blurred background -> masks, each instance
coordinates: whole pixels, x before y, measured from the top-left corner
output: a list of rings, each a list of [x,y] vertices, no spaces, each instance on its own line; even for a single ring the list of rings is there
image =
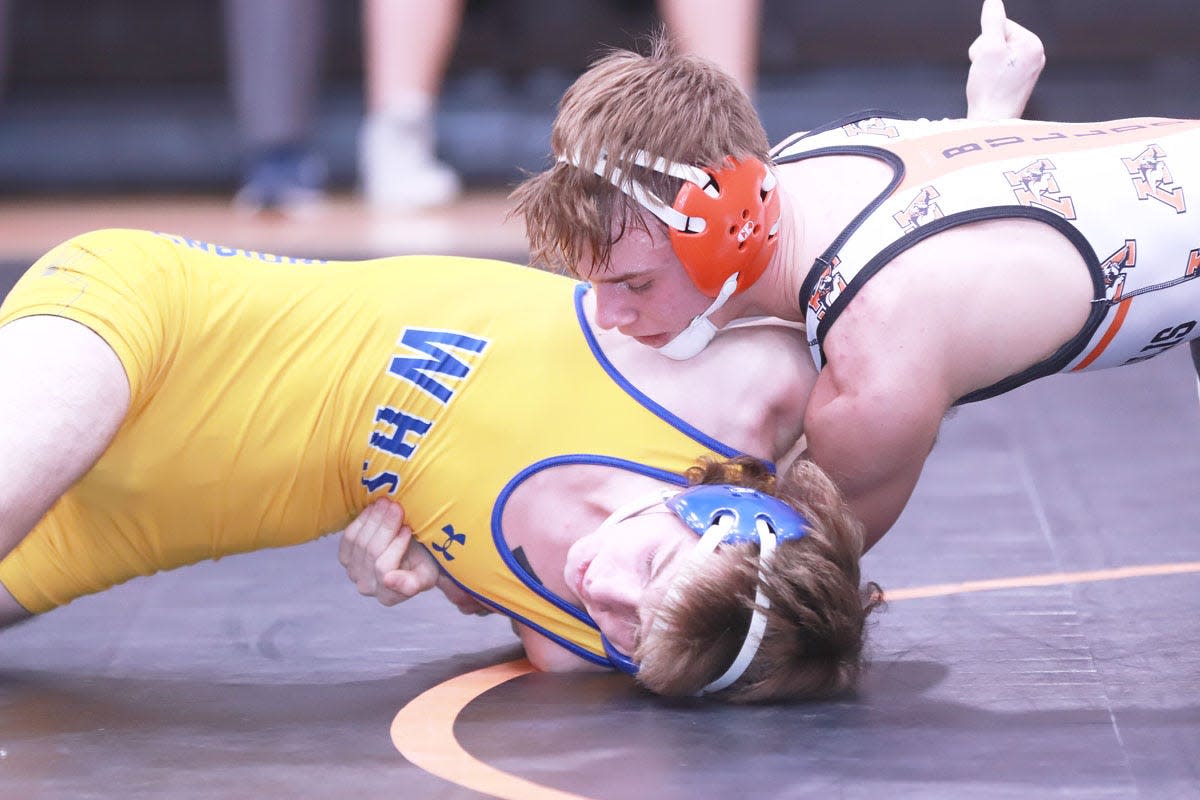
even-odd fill
[[[253,34],[231,32],[234,0],[0,0],[0,77],[0,261],[13,266],[82,229],[112,224],[157,227],[243,246],[304,250],[305,254],[352,258],[423,250],[525,258],[519,226],[503,223],[506,191],[527,171],[546,164],[550,123],[563,90],[605,46],[637,47],[660,23],[660,7],[650,0],[466,0],[452,30],[436,95],[427,112],[433,168],[451,170],[461,192],[433,190],[434,202],[375,203],[364,200],[360,178],[360,135],[366,118],[364,1],[296,0],[292,20],[304,18],[311,44],[271,51]],[[966,49],[978,32],[978,0],[762,0],[753,93],[772,140],[859,109],[878,108],[914,116],[961,116],[965,111]],[[1049,62],[1026,116],[1070,122],[1141,115],[1200,117],[1200,2],[1196,0],[1007,0],[1008,14],[1043,37]],[[298,215],[289,203],[249,203],[250,212],[282,210],[280,215],[241,214],[233,202],[263,168],[248,138],[245,102],[239,110],[233,73],[250,56],[284,61],[284,68],[314,71],[305,139],[281,158],[315,158],[320,203]],[[455,0],[424,2],[430,16],[457,7]],[[730,22],[717,16],[704,22],[717,28]]]

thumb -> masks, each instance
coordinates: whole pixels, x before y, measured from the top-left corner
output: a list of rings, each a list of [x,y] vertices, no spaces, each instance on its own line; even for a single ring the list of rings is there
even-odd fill
[[[410,568],[402,568],[388,573],[382,578],[386,587],[398,593],[411,597],[433,588],[436,584],[439,572],[437,565],[423,562],[414,565]]]
[[[1002,0],[984,0],[982,5],[980,21],[981,35],[986,36],[993,36],[1003,39],[1005,35],[1005,24],[1007,20],[1005,8]]]
[[[383,578],[384,587],[406,597],[412,597],[422,592],[426,587],[421,587],[421,580],[415,572],[410,570],[396,570],[386,574]]]

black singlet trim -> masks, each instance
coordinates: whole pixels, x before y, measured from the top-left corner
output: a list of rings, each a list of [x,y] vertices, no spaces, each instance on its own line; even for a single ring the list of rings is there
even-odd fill
[[[880,193],[863,208],[816,259],[807,274],[799,292],[799,304],[802,311],[806,308],[808,299],[812,294],[821,275],[849,238],[894,192],[905,176],[905,166],[900,156],[886,149],[865,145],[835,145],[777,159],[775,164],[787,164],[827,155],[859,155],[874,158],[886,163],[893,168],[893,177]]]
[[[776,154],[807,138],[813,137],[845,126],[866,120],[876,118],[903,121],[911,121],[910,117],[893,112],[880,109],[865,109],[844,115],[808,131],[796,132],[771,148],[770,155],[774,161]]]

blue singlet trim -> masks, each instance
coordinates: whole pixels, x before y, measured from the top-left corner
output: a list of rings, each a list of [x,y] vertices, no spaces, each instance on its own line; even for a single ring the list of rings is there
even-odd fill
[[[687,486],[686,478],[678,474],[620,458],[594,454],[569,454],[543,459],[524,468],[508,482],[500,492],[494,505],[491,520],[493,540],[497,551],[512,573],[531,591],[569,615],[598,631],[595,621],[584,611],[547,589],[524,569],[513,555],[504,538],[501,520],[507,501],[519,486],[534,474],[552,467],[564,465],[594,465],[622,469],[676,485]],[[613,667],[612,663],[604,656],[589,651],[507,609],[502,609],[494,603],[483,600],[509,616],[530,627],[580,657],[603,666]]]
[[[603,352],[587,320],[583,305],[583,299],[589,287],[585,282],[576,286],[574,299],[576,312],[581,331],[593,355],[600,366],[618,386],[636,401],[670,425],[707,448],[728,457],[735,457],[743,453],[713,438],[691,425],[651,399],[632,384],[612,363]]]

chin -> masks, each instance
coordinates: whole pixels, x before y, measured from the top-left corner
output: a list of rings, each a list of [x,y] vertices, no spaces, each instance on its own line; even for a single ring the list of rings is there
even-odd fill
[[[655,334],[646,336],[634,336],[635,341],[645,346],[653,349],[657,349],[670,342],[673,336],[669,334]]]

